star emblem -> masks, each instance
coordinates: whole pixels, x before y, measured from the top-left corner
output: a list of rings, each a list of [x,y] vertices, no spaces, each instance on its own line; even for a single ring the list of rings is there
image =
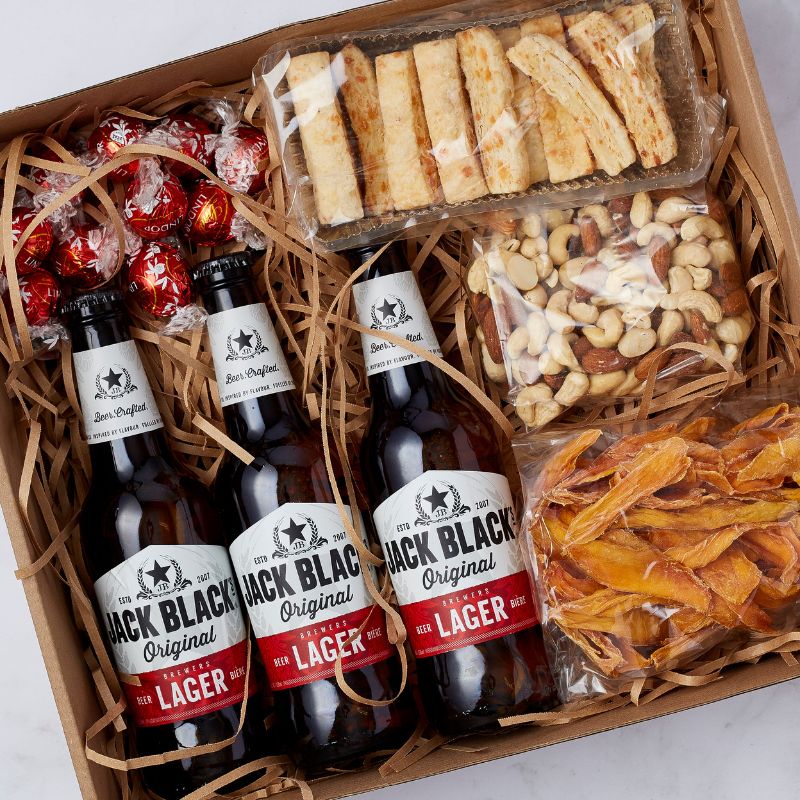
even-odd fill
[[[103,376],[102,380],[106,381],[108,385],[108,389],[115,387],[122,388],[121,385],[120,380],[122,376],[122,373],[114,373],[113,368],[109,368],[109,372],[107,376]]]
[[[376,310],[380,311],[383,317],[383,320],[385,320],[389,317],[396,317],[395,310],[397,306],[397,303],[389,303],[388,298],[384,298],[384,303]]]
[[[162,582],[169,583],[167,573],[170,568],[170,565],[162,566],[154,559],[154,565],[152,570],[146,572],[146,574],[151,576],[153,580],[153,587],[155,587]]]
[[[243,331],[244,330],[240,330],[240,335],[232,340],[237,343],[240,353],[245,347],[252,348],[252,342],[253,334],[246,335]]]
[[[431,488],[431,494],[423,499],[431,505],[431,512],[435,511],[439,508],[447,508],[445,498],[449,492],[448,490],[442,491],[437,491],[434,485]]]
[[[289,526],[281,531],[281,532],[289,536],[289,546],[293,545],[296,541],[305,542],[305,538],[302,532],[306,526],[305,524],[299,525],[290,518]]]

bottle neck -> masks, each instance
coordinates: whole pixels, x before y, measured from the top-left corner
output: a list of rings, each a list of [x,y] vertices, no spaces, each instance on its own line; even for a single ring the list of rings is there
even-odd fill
[[[156,407],[138,351],[132,342],[128,327],[121,315],[116,314],[73,325],[71,332],[73,355],[76,365],[76,375],[94,476],[115,474],[120,481],[130,480],[133,474],[155,459],[174,467],[173,458],[162,429],[163,423]],[[133,415],[122,415],[117,419],[128,420],[134,424],[118,423],[118,431],[137,426],[139,431],[120,435],[115,430],[109,433],[110,438],[104,438],[103,417],[116,415],[116,408],[130,409],[133,405],[146,407],[144,413],[134,410]],[[126,345],[126,359],[121,359],[115,355],[106,361],[102,356],[114,345]],[[85,354],[90,354],[97,359],[93,363],[97,368],[87,373],[84,366]],[[149,429],[143,431],[138,423],[143,418]]]
[[[209,314],[209,334],[228,435],[244,447],[281,442],[290,432],[308,428],[309,424],[295,395],[293,384],[265,305],[257,294],[252,278],[237,276],[204,290],[202,294],[205,307]],[[274,382],[285,374],[290,385],[286,390],[273,391]],[[248,376],[266,368],[262,390],[258,387],[259,377],[253,384]],[[245,399],[231,402],[227,400],[227,393],[242,388]],[[251,358],[240,357],[258,350],[258,342],[267,349]],[[241,316],[233,313],[237,309],[243,309]],[[267,377],[271,374],[278,375],[277,379]]]

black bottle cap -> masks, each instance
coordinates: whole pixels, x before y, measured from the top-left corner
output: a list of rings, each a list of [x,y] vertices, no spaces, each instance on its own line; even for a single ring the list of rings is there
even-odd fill
[[[217,284],[229,281],[236,278],[250,278],[253,264],[253,254],[248,251],[241,251],[206,260],[198,264],[192,271],[192,278],[200,291],[208,290]]]
[[[67,300],[62,306],[61,314],[71,323],[93,319],[101,316],[120,313],[123,299],[123,293],[115,289],[76,295]]]

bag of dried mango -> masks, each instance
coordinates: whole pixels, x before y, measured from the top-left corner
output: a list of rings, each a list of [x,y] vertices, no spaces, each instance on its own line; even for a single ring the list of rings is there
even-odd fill
[[[709,663],[718,658],[720,665],[734,663],[742,647],[774,643],[782,634],[798,629],[800,589],[800,385],[796,379],[765,389],[750,389],[677,418],[617,426],[533,433],[517,438],[514,448],[526,497],[523,530],[527,532],[551,667],[565,701],[590,694],[623,692],[642,679],[668,672],[710,676]]]

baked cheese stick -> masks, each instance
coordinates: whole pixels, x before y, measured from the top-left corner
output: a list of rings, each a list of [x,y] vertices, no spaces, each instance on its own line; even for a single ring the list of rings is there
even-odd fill
[[[655,42],[656,22],[652,7],[646,1],[630,6],[617,6],[609,12],[613,19],[624,28],[629,37],[633,37],[634,46],[648,76],[656,87],[662,87],[661,78],[656,65]]]
[[[566,48],[549,37],[541,34],[533,34],[523,38],[520,43],[508,51],[508,58],[520,69],[540,84],[545,91],[561,103],[581,129],[595,157],[598,166],[613,177],[636,161],[636,154],[624,126],[601,91],[593,83],[581,63]]]
[[[348,43],[334,60],[341,59],[341,67],[344,73],[341,91],[353,131],[356,136],[364,182],[364,205],[368,215],[381,215],[393,209],[389,185],[384,144],[384,132],[379,103],[375,71],[371,61],[355,44]]]
[[[324,225],[336,225],[363,218],[364,214],[352,158],[348,145],[344,123],[338,105],[330,67],[330,55],[325,52],[316,52],[292,57],[288,66],[287,78],[299,128],[308,171],[312,184],[319,222]]]
[[[379,100],[384,128],[384,138],[389,184],[395,209],[408,210],[427,206],[439,201],[441,195],[435,160],[431,151],[431,144],[425,120],[417,75],[412,51],[400,51],[377,56],[375,64]]]
[[[570,34],[578,44],[582,52],[596,65],[605,89],[612,95],[623,116],[636,145],[642,165],[648,169],[667,163],[678,155],[678,145],[659,85],[653,83],[622,26],[604,12],[593,12],[570,29]]]
[[[482,171],[466,93],[463,85],[455,38],[423,42],[414,46],[413,51],[421,92],[423,106],[445,200],[450,203],[473,200],[489,193]]]
[[[565,107],[543,89],[535,80],[533,84],[539,117],[539,122],[550,179],[553,183],[560,183],[590,174],[595,170],[595,162],[586,139],[580,127]],[[551,14],[524,21],[521,26],[521,35],[541,34],[549,37],[563,45],[566,43],[561,17],[557,14]]]
[[[529,162],[531,184],[549,180],[549,171],[542,134],[539,124],[539,112],[536,101],[535,87],[532,81],[514,66],[512,72],[514,84],[514,105],[523,133],[523,139]],[[521,38],[520,27],[498,30],[498,35],[505,50],[515,45]]]
[[[514,106],[514,85],[511,69],[499,38],[488,27],[478,26],[456,34],[458,50],[473,114],[485,179],[491,193],[502,194],[523,191],[531,184],[530,169],[523,139],[523,133]]]

